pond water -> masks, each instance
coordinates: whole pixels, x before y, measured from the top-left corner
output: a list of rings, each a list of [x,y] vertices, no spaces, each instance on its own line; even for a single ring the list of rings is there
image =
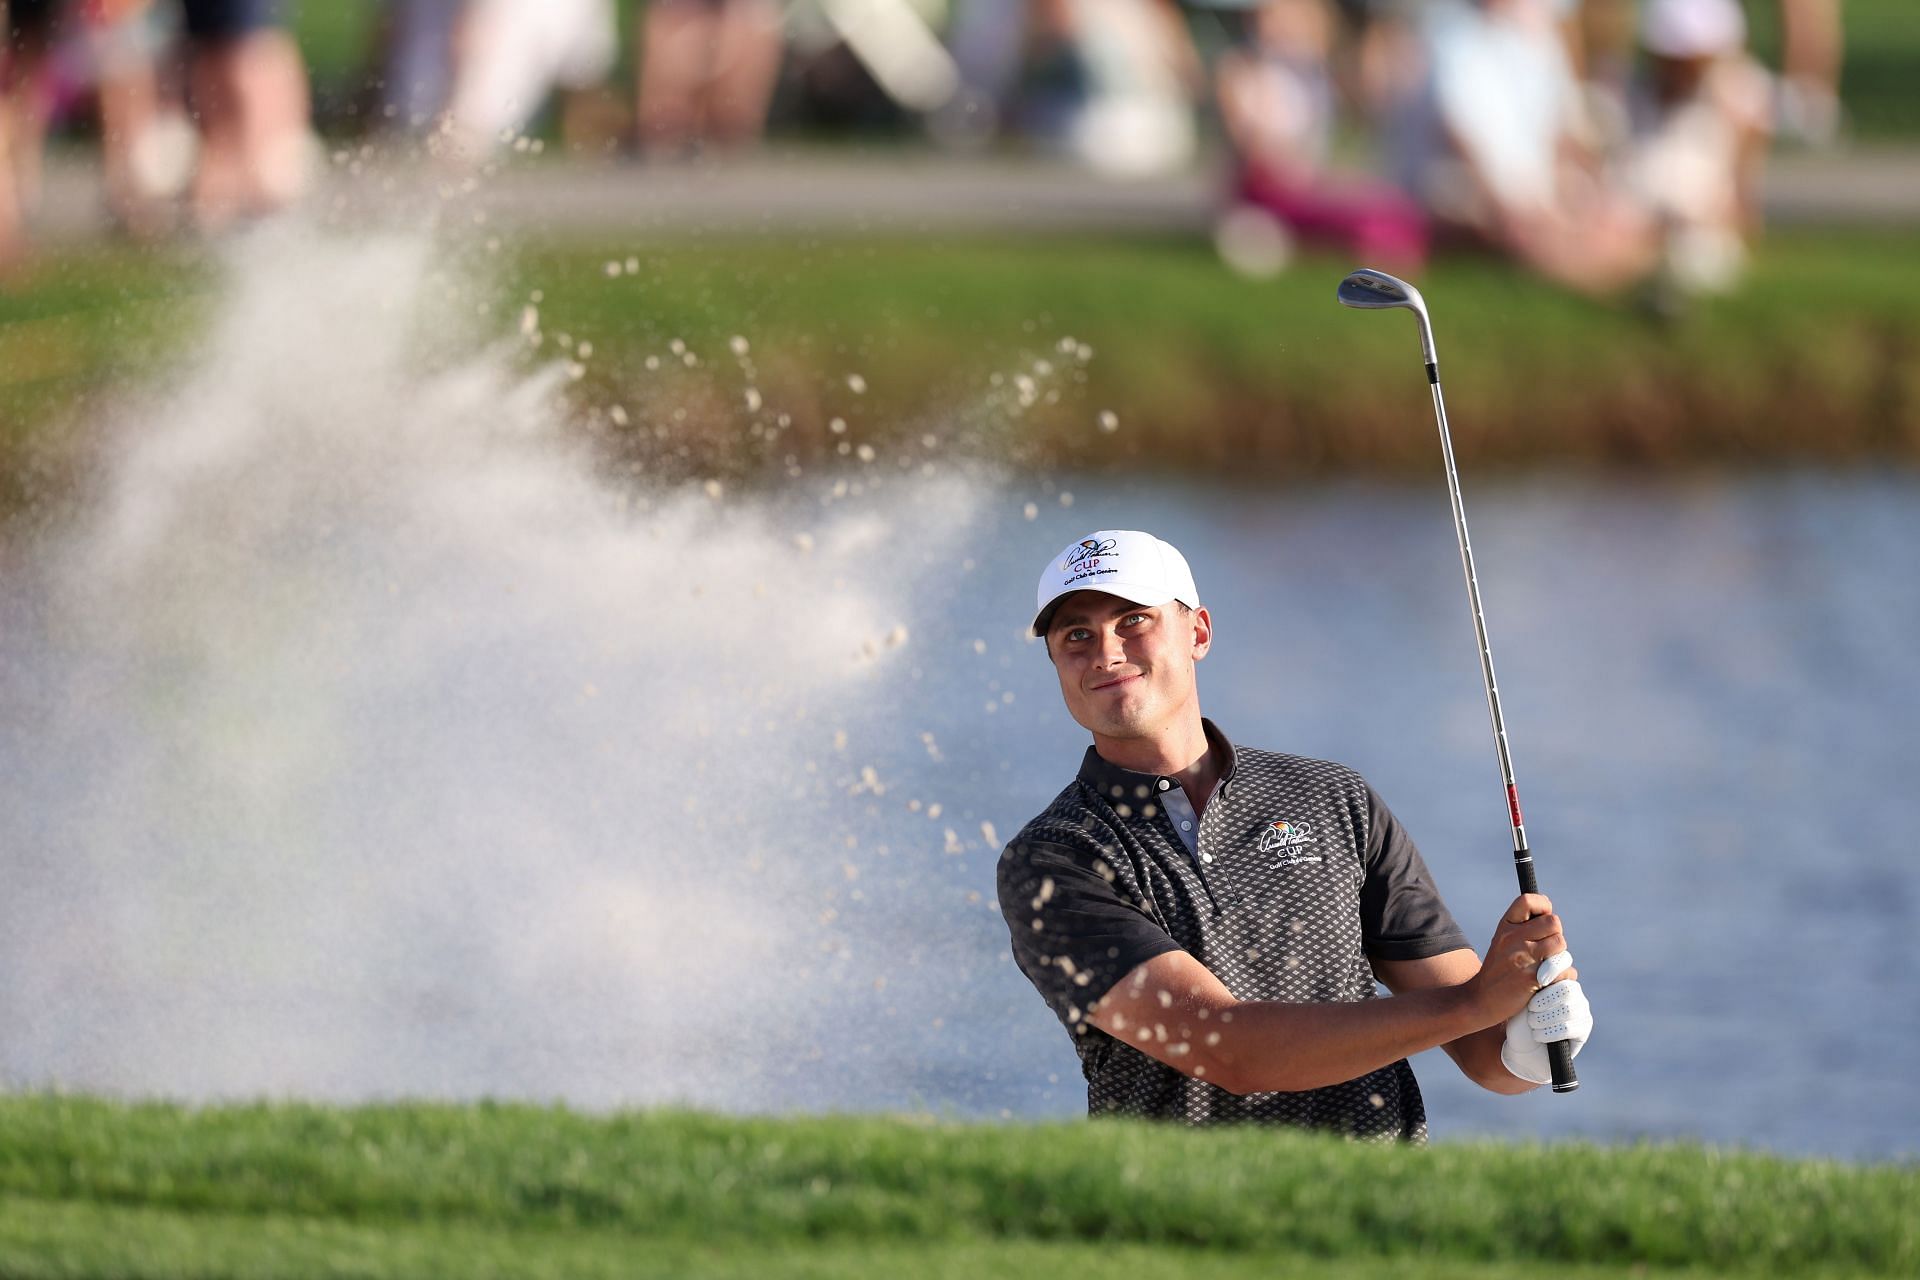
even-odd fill
[[[431,269],[408,245],[357,244],[347,256],[281,254],[236,296],[205,361],[101,431],[104,463],[68,508],[0,532],[0,973],[0,1084],[191,1098],[524,1097],[602,1107],[675,1101],[739,1110],[890,1109],[990,1118],[1076,1115],[1085,1101],[1068,1040],[1010,962],[992,891],[996,848],[1071,778],[1085,740],[1063,714],[1043,651],[1020,635],[1041,559],[1087,528],[1147,527],[1183,546],[1218,625],[1201,677],[1205,709],[1238,741],[1343,761],[1365,772],[1415,835],[1469,935],[1482,940],[1514,891],[1501,797],[1443,487],[1307,482],[1263,489],[1084,477],[1037,481],[915,456],[797,480],[773,498],[606,482],[556,428],[559,378],[487,353],[422,372],[405,354],[405,318],[373,305]],[[1920,916],[1912,773],[1919,758],[1920,478],[1858,471],[1677,479],[1467,478],[1467,496],[1518,773],[1544,886],[1562,908],[1599,1021],[1576,1096],[1480,1095],[1437,1053],[1417,1061],[1437,1136],[1674,1137],[1867,1159],[1920,1153],[1920,1111],[1901,1065],[1920,1053],[1920,1013],[1899,964]],[[341,299],[287,320],[286,298]]]

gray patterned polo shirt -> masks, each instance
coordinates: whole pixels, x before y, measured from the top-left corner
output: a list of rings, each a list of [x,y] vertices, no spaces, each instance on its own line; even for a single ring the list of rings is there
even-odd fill
[[[1404,1059],[1345,1083],[1308,1091],[1237,1094],[1183,1074],[1091,1025],[1084,1015],[1091,1004],[1140,964],[1168,951],[1187,950],[1239,999],[1304,1003],[1352,1002],[1377,998],[1370,959],[1418,959],[1469,946],[1440,897],[1417,849],[1380,798],[1356,772],[1339,764],[1234,746],[1207,720],[1207,738],[1227,767],[1197,823],[1175,780],[1120,768],[1088,749],[1077,779],[1007,845],[998,865],[998,895],[1017,963],[1072,1035],[1087,1083],[1089,1112],[1153,1117],[1194,1123],[1265,1122],[1334,1130],[1356,1138],[1426,1140],[1425,1108],[1410,1066]]]

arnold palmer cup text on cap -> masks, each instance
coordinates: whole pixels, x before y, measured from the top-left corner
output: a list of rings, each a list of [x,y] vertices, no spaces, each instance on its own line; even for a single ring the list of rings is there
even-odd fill
[[[1102,530],[1087,535],[1068,545],[1050,561],[1040,577],[1032,634],[1043,636],[1058,601],[1077,591],[1088,590],[1110,594],[1142,605],[1159,606],[1176,600],[1192,608],[1199,608],[1198,591],[1186,559],[1174,546],[1148,533],[1130,530]]]

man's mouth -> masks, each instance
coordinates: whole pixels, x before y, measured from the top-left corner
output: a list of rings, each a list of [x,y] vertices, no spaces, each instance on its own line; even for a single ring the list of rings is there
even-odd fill
[[[1109,679],[1091,687],[1090,691],[1095,692],[1119,687],[1144,678],[1140,673],[1130,673]]]

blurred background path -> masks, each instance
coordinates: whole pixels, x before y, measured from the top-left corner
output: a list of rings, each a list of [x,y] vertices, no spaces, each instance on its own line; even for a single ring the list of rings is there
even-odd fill
[[[1218,157],[1180,173],[1143,180],[1104,179],[1047,156],[962,158],[922,149],[835,148],[766,149],[716,164],[587,164],[541,158],[510,166],[490,180],[479,203],[514,229],[556,234],[634,231],[643,233],[734,232],[768,229],[1191,233],[1208,230],[1216,218],[1226,162]],[[1920,217],[1920,147],[1879,146],[1838,151],[1779,154],[1763,177],[1762,206],[1768,223],[1780,226],[1912,226]],[[80,154],[49,159],[41,219],[49,242],[92,241],[112,231],[97,166]],[[336,186],[365,181],[335,171],[328,178]]]

